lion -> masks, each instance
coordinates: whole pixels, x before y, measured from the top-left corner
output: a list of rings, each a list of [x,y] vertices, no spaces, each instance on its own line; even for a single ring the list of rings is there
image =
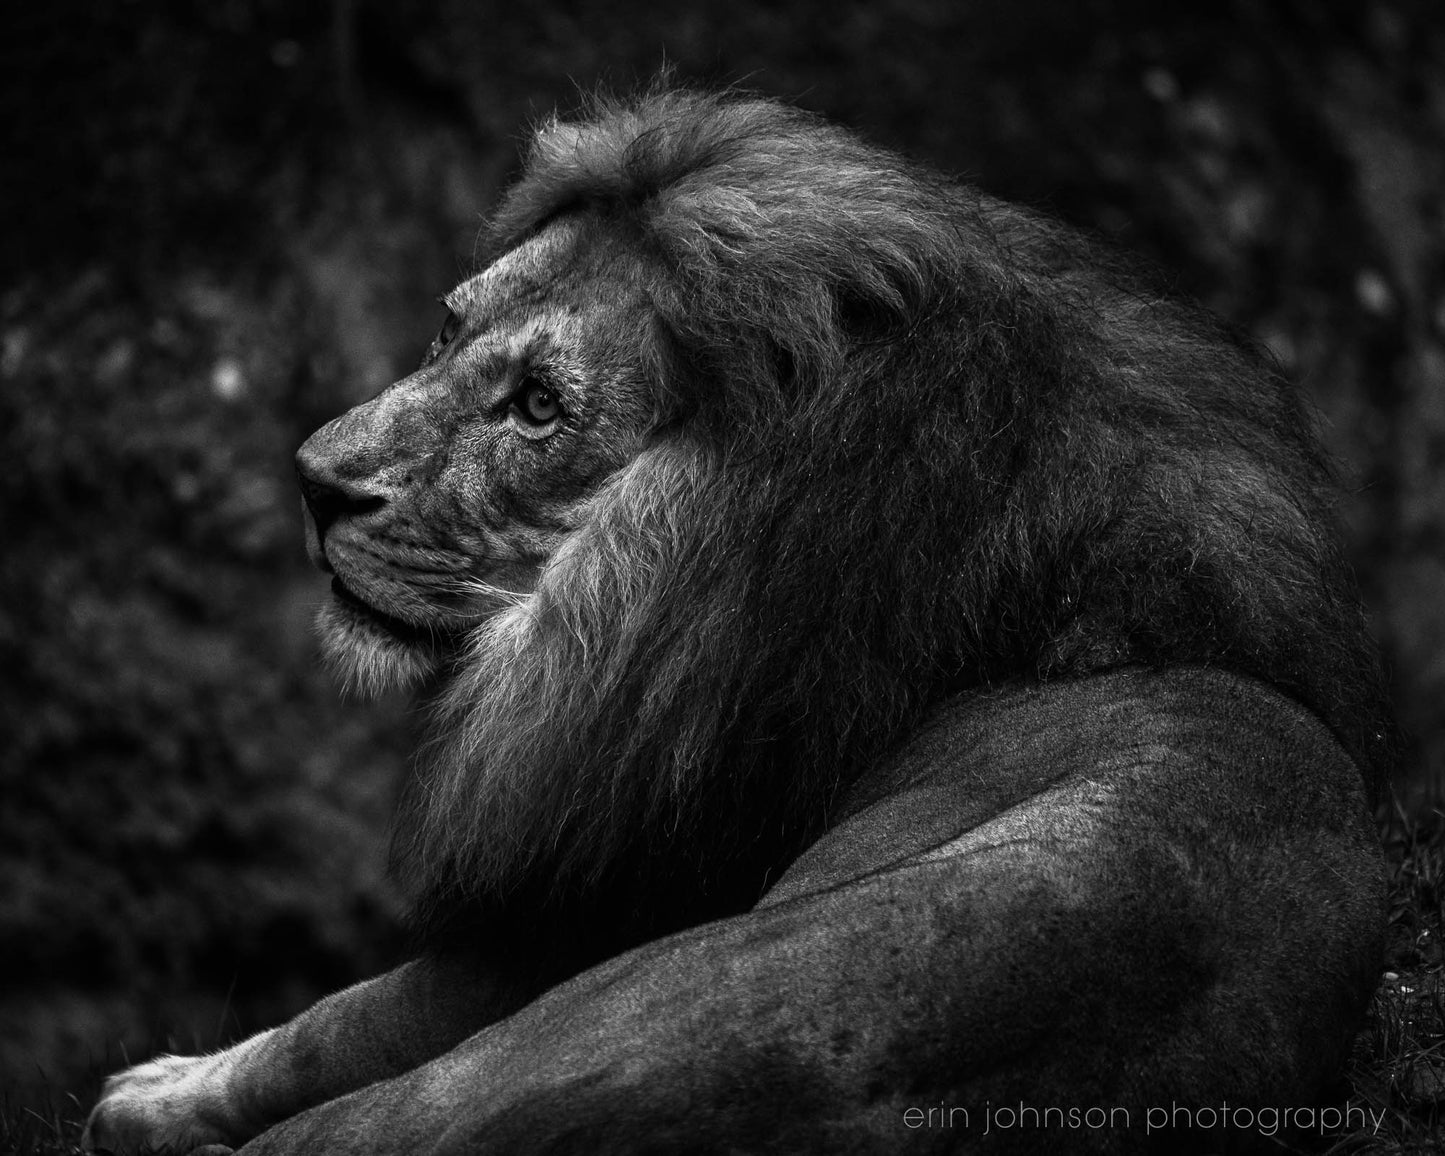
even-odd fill
[[[314,433],[297,454],[311,556],[332,584],[319,621],[326,662],[362,693],[404,685],[426,702],[430,727],[398,811],[393,857],[414,895],[419,957],[215,1055],[159,1058],[110,1078],[88,1124],[87,1147],[122,1152],[244,1145],[248,1153],[690,1152],[1118,1151],[1250,1144],[1249,1119],[1328,1095],[1378,972],[1384,917],[1383,868],[1368,804],[1393,756],[1392,724],[1357,592],[1333,531],[1336,484],[1296,394],[1264,356],[1091,240],[892,154],[796,108],[747,95],[661,86],[543,123],[491,224],[485,267],[446,296],[447,318],[416,372]]]

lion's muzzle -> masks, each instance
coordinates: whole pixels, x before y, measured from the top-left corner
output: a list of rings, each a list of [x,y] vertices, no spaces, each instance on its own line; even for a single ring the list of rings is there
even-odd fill
[[[324,445],[318,445],[322,430],[308,440],[297,453],[295,461],[306,514],[306,533],[308,553],[314,564],[328,574],[333,570],[325,554],[325,534],[340,518],[358,516],[375,511],[385,505],[386,499],[370,491],[364,482],[346,478],[324,451]]]

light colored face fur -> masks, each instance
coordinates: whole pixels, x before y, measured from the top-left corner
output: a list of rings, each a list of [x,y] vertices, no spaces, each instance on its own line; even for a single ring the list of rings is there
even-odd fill
[[[438,669],[486,619],[525,600],[560,545],[583,521],[587,500],[603,480],[634,456],[655,415],[648,367],[654,365],[655,314],[643,285],[640,263],[593,223],[562,217],[445,296],[449,316],[417,372],[323,427],[308,440],[296,456],[308,507],[308,547],[314,562],[333,577],[331,594],[317,617],[325,656],[338,677],[363,694],[416,683]]]

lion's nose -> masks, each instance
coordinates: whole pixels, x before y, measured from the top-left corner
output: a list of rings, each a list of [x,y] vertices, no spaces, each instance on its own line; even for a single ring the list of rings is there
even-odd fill
[[[313,451],[312,442],[308,442],[297,453],[296,462],[299,484],[319,541],[324,539],[326,531],[339,517],[367,513],[385,504],[385,499],[370,490],[364,481],[342,477],[330,464],[324,454]]]

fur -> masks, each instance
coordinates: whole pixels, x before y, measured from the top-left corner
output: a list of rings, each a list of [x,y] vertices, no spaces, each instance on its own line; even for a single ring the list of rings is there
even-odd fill
[[[532,595],[475,631],[433,702],[433,729],[399,828],[398,858],[425,897],[424,920],[435,937],[503,910],[604,912],[641,932],[745,905],[828,821],[840,793],[948,695],[1010,681],[1070,678],[1128,664],[1205,663],[1255,676],[1282,689],[1323,717],[1373,785],[1389,761],[1391,745],[1379,671],[1332,527],[1333,482],[1293,390],[1262,356],[1066,229],[927,172],[796,110],[741,96],[660,90],[628,103],[599,99],[581,121],[543,125],[490,233],[493,252],[502,254],[564,213],[595,218],[648,269],[662,331],[647,370],[660,420],[646,447],[594,495],[585,523],[547,564]]]

